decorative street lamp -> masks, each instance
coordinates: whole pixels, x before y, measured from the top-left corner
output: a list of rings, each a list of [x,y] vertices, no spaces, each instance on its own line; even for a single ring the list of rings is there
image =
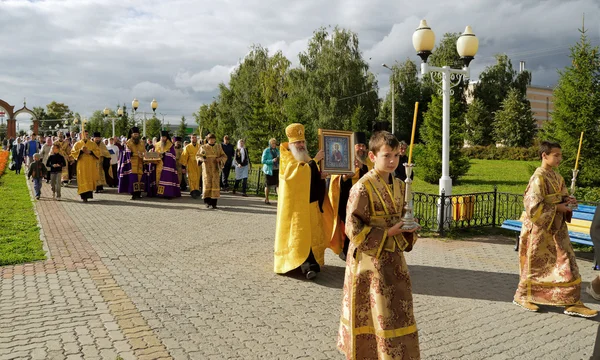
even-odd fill
[[[137,110],[139,106],[139,102],[136,97],[132,102],[132,107],[133,111],[132,114],[132,118],[134,126],[136,125],[135,116]],[[145,122],[144,125],[143,136],[145,136]]]
[[[467,26],[464,33],[459,38],[456,44],[458,53],[463,61],[463,69],[453,69],[448,66],[439,67],[429,66],[427,60],[431,54],[434,47],[435,39],[435,35],[425,20],[421,20],[419,27],[414,33],[412,38],[413,44],[418,56],[422,59],[421,68],[421,74],[424,75],[430,73],[433,82],[442,86],[443,102],[442,145],[442,175],[439,181],[439,192],[448,195],[452,195],[452,180],[449,175],[450,121],[450,97],[453,92],[451,89],[470,77],[470,72],[469,65],[478,51],[478,39],[473,33],[471,27]]]
[[[392,130],[392,134],[396,133],[395,132],[395,104],[394,83],[394,74],[393,69],[384,63],[384,64],[381,65],[393,72],[392,73],[390,77],[391,95],[392,99],[392,120],[391,124]]]
[[[114,139],[115,135],[115,122],[116,118],[113,117],[109,119],[112,121],[112,136]],[[105,121],[110,113],[110,111],[109,109],[105,107],[105,108],[103,111]],[[117,111],[117,114],[120,119],[123,115],[123,111],[121,107],[119,107]]]

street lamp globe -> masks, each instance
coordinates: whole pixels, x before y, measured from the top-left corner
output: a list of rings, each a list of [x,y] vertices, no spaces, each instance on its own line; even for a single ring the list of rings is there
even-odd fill
[[[109,115],[110,112],[108,108],[106,106],[103,111],[103,114],[105,118]]]
[[[117,115],[120,117],[122,117],[124,112],[123,113],[123,108],[121,107],[119,107],[117,111]]]
[[[139,106],[139,102],[135,97],[134,100],[132,102],[132,107],[134,111],[138,111],[137,110]]]
[[[427,24],[426,20],[421,20],[419,26],[413,34],[412,39],[413,45],[417,53],[424,63],[426,63],[429,56],[430,56],[435,45],[435,34]]]
[[[479,41],[473,32],[470,26],[466,26],[464,33],[460,36],[456,43],[457,51],[459,55],[463,61],[465,67],[468,67],[470,63],[474,58],[478,50]]]
[[[153,111],[154,112],[155,112],[158,106],[158,101],[157,103],[156,99],[153,99],[151,103],[151,107]]]

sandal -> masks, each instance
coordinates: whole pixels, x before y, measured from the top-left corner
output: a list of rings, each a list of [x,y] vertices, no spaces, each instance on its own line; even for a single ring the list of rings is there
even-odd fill
[[[268,199],[265,199],[264,203],[265,201],[265,204],[270,205],[270,203]]]

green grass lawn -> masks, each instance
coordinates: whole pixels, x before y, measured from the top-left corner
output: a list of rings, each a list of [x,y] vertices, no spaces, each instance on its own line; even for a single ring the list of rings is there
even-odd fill
[[[541,164],[537,161],[490,160],[481,160],[473,159],[468,173],[460,179],[458,183],[453,183],[452,194],[464,194],[476,192],[484,192],[493,191],[494,185],[497,185],[499,192],[505,192],[519,194],[523,194],[530,178],[535,168]],[[439,190],[439,184],[430,184],[419,178],[419,170],[418,165],[415,168],[415,176],[413,184],[413,191],[434,194],[438,194]]]
[[[45,254],[40,238],[40,234],[36,218],[24,175],[17,175],[7,169],[4,175],[0,176],[0,265],[5,265],[22,263],[45,259]]]

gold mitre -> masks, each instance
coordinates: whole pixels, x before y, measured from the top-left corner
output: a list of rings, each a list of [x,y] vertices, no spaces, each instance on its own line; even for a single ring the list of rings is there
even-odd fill
[[[302,124],[298,123],[293,123],[286,127],[286,135],[288,138],[289,143],[292,143],[300,141],[305,141],[305,132],[304,127]]]

